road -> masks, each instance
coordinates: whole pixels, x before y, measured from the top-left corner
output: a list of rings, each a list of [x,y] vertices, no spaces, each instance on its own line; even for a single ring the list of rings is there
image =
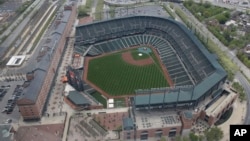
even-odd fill
[[[192,22],[194,26],[198,27],[200,28],[196,28],[203,36],[208,38],[212,39],[214,43],[216,43],[221,50],[225,52],[228,57],[234,62],[247,77],[250,78],[250,71],[237,57],[234,52],[230,50],[223,44],[208,30],[204,24],[199,22],[185,7],[181,5],[175,4],[176,7],[180,7],[178,8],[184,11],[182,12],[185,13],[189,18],[189,22]],[[250,101],[250,85],[247,81],[245,77],[240,73],[236,73],[238,74],[234,77],[238,78],[244,88],[246,93],[248,96],[248,101]],[[248,105],[247,110],[246,120],[245,123],[250,124],[250,109]]]
[[[239,72],[237,72],[235,76],[235,77],[244,88],[246,94],[248,94],[247,97],[247,98],[248,104],[250,100],[250,94],[249,96],[250,92],[250,86],[249,82],[248,82],[243,74]],[[247,108],[248,106],[246,116],[244,123],[245,124],[250,124],[250,111],[249,104],[248,105],[247,103]]]
[[[235,4],[225,3],[221,0],[204,0],[210,2],[211,4],[216,6],[223,7],[229,9],[235,9],[235,10],[244,12],[248,9],[245,7],[243,7],[238,4]],[[200,0],[194,0],[194,2],[199,3],[200,3]]]
[[[234,52],[234,51],[231,50],[222,43],[208,30],[204,24],[199,22],[185,7],[181,5],[175,4],[175,6],[180,8],[186,15],[187,16],[189,17],[189,21],[194,24],[192,25],[199,28],[196,28],[203,36],[208,38],[212,40],[213,40],[213,42],[217,44],[219,48],[227,54],[227,55],[240,69],[249,79],[250,77],[250,71],[237,57]]]
[[[22,31],[24,28],[28,23],[33,15],[36,11],[36,10],[40,8],[40,6],[46,1],[44,0],[37,0],[32,3],[32,5],[20,16],[19,16],[17,20],[11,24],[7,30],[0,36],[0,38],[6,35],[8,35],[8,36],[5,40],[0,46],[0,58],[2,58],[5,54],[5,52],[16,39]],[[27,13],[26,11],[30,11],[28,10],[31,9],[34,8],[27,16],[26,12]],[[17,27],[14,30],[14,28],[16,25]]]

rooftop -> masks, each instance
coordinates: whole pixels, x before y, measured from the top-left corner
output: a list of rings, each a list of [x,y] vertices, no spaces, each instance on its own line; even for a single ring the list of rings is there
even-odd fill
[[[138,130],[140,130],[152,128],[162,128],[167,127],[182,126],[181,121],[178,114],[176,112],[166,111],[158,110],[160,111],[155,110],[153,111],[147,110],[143,111],[139,110],[141,111],[135,111],[136,119],[136,125]]]
[[[24,95],[19,99],[26,99],[32,101],[30,102],[35,102],[44,82],[45,78],[47,74],[47,70],[49,69],[51,63],[51,59],[55,53],[55,51],[58,46],[58,41],[60,40],[61,36],[62,35],[67,24],[68,20],[70,17],[71,11],[67,10],[61,13],[61,15],[57,16],[57,21],[59,22],[55,22],[50,28],[50,33],[46,40],[40,44],[40,48],[41,48],[39,52],[35,54],[33,59],[30,59],[31,62],[27,62],[30,64],[34,64],[32,66],[28,66],[29,70],[27,71],[32,72],[34,72],[34,78],[28,87],[24,89]]]
[[[69,100],[73,102],[73,103],[77,105],[81,105],[90,104],[90,101],[89,103],[88,99],[85,98],[80,92],[76,91],[70,91],[68,96],[67,96]]]
[[[134,126],[134,123],[132,119],[128,117],[124,117],[126,118],[123,118],[123,129],[126,130],[132,130]]]
[[[20,55],[16,56],[12,56],[6,65],[9,66],[20,66],[23,62],[25,58],[25,55]]]
[[[237,94],[231,91],[230,92],[229,94],[224,94],[215,102],[207,109],[206,110],[206,114],[209,116],[217,116],[226,106],[227,108],[227,106],[232,100],[233,99],[237,96]]]

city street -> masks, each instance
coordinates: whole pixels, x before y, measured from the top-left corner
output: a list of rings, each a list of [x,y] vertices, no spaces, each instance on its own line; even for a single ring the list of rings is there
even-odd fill
[[[217,44],[219,48],[220,49],[226,53],[227,55],[240,69],[249,79],[250,77],[250,72],[248,68],[237,58],[234,52],[230,50],[223,44],[208,30],[204,24],[199,22],[183,5],[175,4],[176,7],[180,7],[178,8],[184,11],[182,12],[185,13],[189,18],[189,22],[193,23],[196,27],[200,27],[198,28],[197,28],[202,35],[203,33],[203,36],[209,38],[213,40],[213,42]],[[238,73],[237,73],[235,77],[238,78],[240,82],[244,88],[246,93],[248,96],[248,102],[250,99],[250,85],[246,79],[242,74]],[[250,124],[250,109],[248,104],[247,107],[248,105],[247,112],[245,123]]]
[[[45,0],[37,0],[32,3],[32,5],[25,11],[29,11],[29,9],[35,8],[28,14],[28,16],[26,12],[22,13],[15,22],[12,23],[9,27],[4,33],[0,35],[0,38],[7,35],[8,36],[0,46],[0,57],[2,57],[7,49],[16,39],[20,34],[24,28],[28,23],[31,19],[31,18],[36,11],[42,5]]]
[[[249,93],[250,95],[250,85],[249,83],[243,75],[239,72],[237,74],[236,72],[235,79],[236,79],[238,80],[240,84],[244,87],[245,91],[246,95],[247,93],[247,97],[246,97],[248,102],[247,103],[248,109],[247,107],[245,122],[244,120],[244,124],[250,124],[250,110],[249,105],[250,97]]]

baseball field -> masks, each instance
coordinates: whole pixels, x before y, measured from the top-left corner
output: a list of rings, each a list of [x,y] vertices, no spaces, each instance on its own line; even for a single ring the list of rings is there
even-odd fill
[[[125,95],[135,94],[135,89],[147,89],[152,88],[165,87],[169,86],[168,82],[164,76],[164,72],[159,64],[159,61],[153,52],[147,54],[140,52],[136,49],[132,49],[124,51],[109,54],[104,56],[91,59],[88,66],[87,79],[92,83],[110,95],[116,96]]]

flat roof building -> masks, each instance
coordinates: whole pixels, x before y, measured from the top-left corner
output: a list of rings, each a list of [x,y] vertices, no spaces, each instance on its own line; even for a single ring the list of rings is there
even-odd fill
[[[23,62],[25,58],[25,55],[19,55],[17,56],[12,56],[8,62],[7,62],[6,66],[20,66]]]

